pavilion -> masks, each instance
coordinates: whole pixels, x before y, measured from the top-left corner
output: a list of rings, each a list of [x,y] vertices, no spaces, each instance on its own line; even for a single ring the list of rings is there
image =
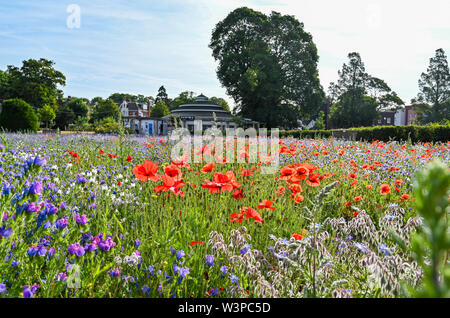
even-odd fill
[[[193,103],[183,104],[176,109],[170,112],[172,113],[162,118],[168,121],[176,117],[181,122],[182,128],[186,128],[192,132],[194,129],[194,121],[201,120],[202,122],[202,130],[210,128],[214,125],[214,113],[215,115],[215,121],[218,128],[223,130],[227,128],[237,128],[237,123],[234,121],[230,111],[226,110],[221,106],[213,103],[207,97],[202,94],[200,94]],[[257,123],[249,119],[245,119],[245,126],[255,126]]]

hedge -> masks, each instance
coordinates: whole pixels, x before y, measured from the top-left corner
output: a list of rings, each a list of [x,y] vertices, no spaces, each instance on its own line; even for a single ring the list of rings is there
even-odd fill
[[[24,132],[29,131],[36,132],[39,127],[39,122],[38,117],[35,113],[33,107],[22,99],[15,98],[3,101],[2,105],[2,109],[0,115],[0,127],[4,130],[15,132],[20,131]]]
[[[419,142],[445,142],[450,141],[450,125],[444,125],[432,124],[434,125],[420,126],[416,125],[402,126],[383,126],[365,127],[344,129],[324,130],[296,130],[280,131],[280,137],[309,138],[315,138],[320,137],[325,138],[333,136],[342,137],[349,139],[353,139],[372,142],[376,140],[388,142],[389,141],[405,141],[410,140],[414,143]]]

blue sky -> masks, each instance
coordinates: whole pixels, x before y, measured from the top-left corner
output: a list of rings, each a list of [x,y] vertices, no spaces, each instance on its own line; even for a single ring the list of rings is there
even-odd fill
[[[170,97],[174,97],[182,91],[187,90],[225,98],[234,105],[217,79],[215,71],[217,66],[208,47],[212,30],[217,22],[234,9],[243,5],[268,14],[273,10],[294,16],[305,24],[305,30],[311,33],[319,54],[319,75],[323,86],[326,91],[330,82],[337,80],[337,72],[342,66],[349,52],[356,51],[360,53],[369,74],[382,78],[406,103],[417,94],[419,74],[427,69],[429,59],[437,48],[443,48],[450,56],[450,0],[413,1],[303,0],[250,0],[246,1],[228,0],[141,0],[125,1],[103,0],[94,1],[68,0],[49,1],[43,0],[0,0],[0,69],[5,69],[7,65],[20,65],[24,59],[45,57],[56,62],[56,68],[64,73],[67,78],[63,92],[67,95],[92,98],[98,96],[106,97],[115,92],[122,92],[155,96],[159,87],[164,84]],[[80,28],[69,28],[66,21],[71,13],[66,10],[72,4],[79,6],[81,21]]]

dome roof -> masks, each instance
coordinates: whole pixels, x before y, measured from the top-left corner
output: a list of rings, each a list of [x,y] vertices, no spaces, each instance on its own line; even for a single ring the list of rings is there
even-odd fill
[[[212,120],[214,112],[218,119],[227,119],[231,120],[232,116],[230,112],[226,110],[221,106],[211,102],[207,97],[202,94],[197,96],[194,103],[182,104],[176,109],[172,111],[170,116],[189,117],[194,117],[197,119],[208,120]]]

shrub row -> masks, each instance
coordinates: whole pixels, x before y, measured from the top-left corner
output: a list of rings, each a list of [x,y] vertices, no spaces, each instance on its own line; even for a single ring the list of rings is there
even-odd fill
[[[445,142],[450,141],[450,125],[446,125],[432,124],[433,125],[421,126],[416,125],[400,126],[383,126],[365,127],[345,129],[323,130],[296,130],[280,131],[280,137],[308,138],[327,137],[331,137],[331,136],[367,141],[371,141],[378,140],[387,142],[392,140],[399,141],[405,141],[410,140],[414,143],[419,142]]]

